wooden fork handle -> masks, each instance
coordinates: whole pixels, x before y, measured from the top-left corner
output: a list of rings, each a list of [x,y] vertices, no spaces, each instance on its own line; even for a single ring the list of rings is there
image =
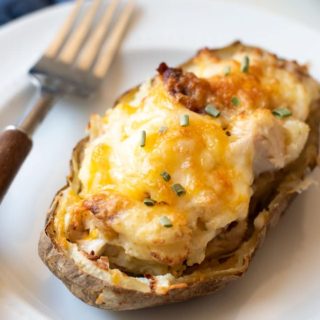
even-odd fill
[[[0,133],[0,203],[19,169],[22,164],[26,158],[32,146],[32,140],[22,131],[12,126],[10,126],[5,130]]]

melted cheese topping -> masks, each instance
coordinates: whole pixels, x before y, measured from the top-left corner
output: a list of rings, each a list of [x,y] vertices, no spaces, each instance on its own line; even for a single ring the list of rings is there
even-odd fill
[[[298,157],[306,141],[309,128],[304,122],[309,112],[310,103],[318,97],[318,86],[314,80],[303,74],[303,68],[293,63],[287,63],[257,49],[239,47],[220,52],[204,50],[183,67],[184,71],[193,72],[197,77],[205,79],[210,83],[215,102],[222,114],[217,118],[193,112],[174,99],[159,76],[122,97],[116,107],[107,111],[104,117],[92,116],[90,124],[90,140],[85,149],[79,175],[82,188],[80,194],[72,196],[72,201],[65,201],[59,215],[66,217],[57,221],[57,228],[69,232],[71,226],[78,231],[72,233],[80,249],[86,252],[100,255],[107,249],[116,252],[114,260],[128,271],[141,272],[141,261],[151,266],[156,274],[168,272],[169,268],[179,268],[185,263],[190,266],[204,261],[207,244],[233,221],[242,221],[246,219],[252,191],[251,187],[254,177],[264,171],[280,169]],[[282,120],[272,115],[272,109],[283,106],[291,110],[292,116]],[[247,74],[240,70],[244,55],[250,58],[250,70]],[[181,184],[187,192],[179,197],[171,187],[175,183]],[[183,128],[179,122],[181,115],[188,115],[191,123]],[[146,198],[151,198],[156,202],[154,206],[148,207],[142,202]],[[160,222],[163,215],[170,220],[172,227],[166,227]],[[141,131],[146,131],[145,147],[140,146]],[[170,174],[171,180],[166,182],[161,175],[164,170]],[[232,104],[232,97],[237,97],[240,102],[237,106]],[[230,67],[230,74],[224,75],[225,66]]]
[[[94,138],[86,150],[79,176],[83,186],[82,195],[102,193],[115,193],[127,203],[126,208],[118,212],[112,219],[112,227],[120,236],[111,243],[119,245],[125,249],[126,254],[145,260],[155,260],[170,265],[177,265],[187,260],[188,264],[200,263],[204,258],[206,245],[215,235],[217,231],[235,220],[242,219],[246,217],[251,192],[252,174],[250,169],[251,155],[249,151],[243,155],[236,155],[231,148],[228,137],[222,129],[219,121],[209,116],[196,114],[181,106],[174,105],[160,82],[154,86],[147,85],[143,88],[145,95],[138,104],[135,99],[133,105],[126,101],[118,104],[116,108],[109,111],[103,119],[98,120],[102,132]],[[185,188],[186,194],[180,197],[172,189],[172,183],[179,183]],[[190,125],[186,127],[180,126],[179,117],[185,114],[189,115]],[[168,217],[172,223],[172,228],[166,228],[160,223],[162,215]],[[143,204],[144,197],[150,197],[158,203],[150,208]],[[139,140],[142,129],[146,132],[146,147],[140,147]],[[247,169],[237,165],[237,157],[246,158]],[[167,183],[160,174],[164,171],[170,172],[171,180]],[[168,129],[164,132],[158,132],[163,125]]]

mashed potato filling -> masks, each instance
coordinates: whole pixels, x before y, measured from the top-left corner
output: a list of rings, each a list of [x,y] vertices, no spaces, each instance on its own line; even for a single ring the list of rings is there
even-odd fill
[[[252,152],[249,147],[243,154],[236,155],[234,150],[230,147],[230,140],[222,128],[220,122],[209,115],[202,115],[191,112],[182,106],[174,105],[160,83],[156,86],[147,88],[147,94],[138,104],[134,99],[132,104],[128,101],[118,104],[116,108],[109,111],[103,119],[95,118],[92,126],[99,127],[97,136],[92,138],[91,142],[85,151],[84,158],[79,176],[83,186],[81,195],[85,196],[95,194],[114,194],[122,207],[114,213],[110,207],[104,221],[119,235],[109,243],[122,247],[127,255],[144,260],[153,261],[172,266],[182,264],[185,260],[189,266],[204,260],[206,246],[219,230],[233,221],[246,218],[251,192],[250,186],[253,178],[251,170]],[[180,116],[189,115],[189,125],[185,127],[180,125]],[[184,194],[180,195],[173,189],[175,184],[180,184],[184,190]],[[145,146],[140,146],[140,135],[143,130],[146,134]],[[145,198],[155,201],[154,206],[149,206],[144,203]],[[170,180],[166,181],[162,175],[163,171],[170,175]],[[236,162],[239,157],[245,159],[243,165]],[[167,220],[170,226],[164,225],[163,220]],[[105,201],[115,201],[106,196]]]

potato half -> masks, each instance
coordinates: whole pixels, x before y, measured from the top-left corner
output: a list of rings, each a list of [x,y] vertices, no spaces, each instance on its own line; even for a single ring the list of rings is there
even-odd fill
[[[121,310],[137,309],[186,300],[198,296],[210,294],[241,276],[246,271],[255,252],[262,242],[269,227],[275,225],[293,198],[307,187],[306,177],[317,164],[320,110],[319,103],[319,85],[308,73],[307,68],[292,61],[287,61],[263,50],[236,42],[224,48],[200,50],[196,56],[178,68],[170,68],[164,63],[160,64],[157,76],[124,94],[104,117],[92,116],[89,127],[89,136],[78,143],[73,152],[70,175],[66,186],[61,189],[53,200],[39,244],[39,255],[48,268],[67,286],[72,293],[88,304],[104,309]]]

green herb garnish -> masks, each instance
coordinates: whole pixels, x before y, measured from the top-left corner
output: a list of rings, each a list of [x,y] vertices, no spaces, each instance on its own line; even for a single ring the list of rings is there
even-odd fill
[[[244,73],[248,73],[249,71],[249,69],[250,61],[248,56],[245,56],[242,63],[241,67],[241,71]]]
[[[217,117],[219,117],[220,113],[220,111],[212,104],[208,104],[205,108],[205,112],[209,115],[216,118]]]
[[[180,125],[183,127],[185,127],[189,125],[189,115],[185,114],[183,115],[181,115],[180,118]]]
[[[160,174],[165,181],[170,181],[171,177],[169,173],[165,171],[164,171]]]
[[[145,198],[143,202],[146,206],[154,206],[156,202],[156,201],[150,198]]]
[[[166,216],[162,216],[161,218],[160,216],[160,221],[161,225],[167,228],[169,228],[173,226],[173,225],[170,219]]]
[[[231,103],[235,106],[239,106],[240,104],[240,100],[235,96],[234,95],[231,99]]]
[[[186,192],[186,191],[182,185],[178,183],[174,184],[172,186],[173,191],[179,196],[179,197],[185,194]]]
[[[142,132],[141,130],[140,141],[140,147],[144,147],[146,142],[146,132],[144,129]]]
[[[292,115],[292,112],[288,109],[284,107],[280,107],[275,109],[272,111],[272,114],[278,118],[282,119],[284,118]]]

